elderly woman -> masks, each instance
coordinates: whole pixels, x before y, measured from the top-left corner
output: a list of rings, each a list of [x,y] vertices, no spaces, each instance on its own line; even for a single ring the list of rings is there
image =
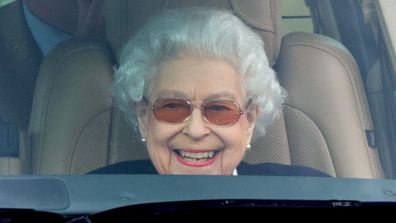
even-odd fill
[[[278,115],[285,97],[285,92],[281,87],[268,63],[262,40],[236,17],[228,12],[199,8],[191,8],[166,11],[154,18],[127,43],[122,52],[120,67],[116,73],[112,91],[118,105],[122,111],[126,113],[128,120],[139,129],[142,140],[146,143],[151,162],[147,161],[132,161],[118,164],[94,171],[94,173],[140,173],[234,175],[241,174],[302,175],[322,175],[322,173],[307,167],[288,166],[276,164],[249,165],[241,161],[250,146],[254,130],[257,134],[264,134],[264,130]]]

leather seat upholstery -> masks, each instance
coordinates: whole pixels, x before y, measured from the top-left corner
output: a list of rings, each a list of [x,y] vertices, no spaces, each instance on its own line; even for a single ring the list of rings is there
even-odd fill
[[[296,32],[286,35],[282,40],[281,51],[277,65],[279,78],[282,86],[286,88],[289,93],[289,97],[284,108],[285,118],[290,150],[293,164],[309,165],[338,177],[383,178],[384,174],[379,159],[378,151],[369,140],[373,129],[373,125],[363,84],[356,62],[353,57],[344,46],[334,40],[321,35]]]

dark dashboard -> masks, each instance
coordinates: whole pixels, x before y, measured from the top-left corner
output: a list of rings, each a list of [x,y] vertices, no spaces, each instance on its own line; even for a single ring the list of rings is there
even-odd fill
[[[0,223],[5,222],[133,222],[136,218],[153,219],[184,219],[188,217],[195,220],[203,220],[212,215],[232,217],[245,216],[254,217],[275,215],[279,218],[288,218],[287,210],[298,210],[303,217],[306,209],[358,210],[369,208],[385,207],[393,209],[396,207],[396,181],[390,180],[376,180],[312,177],[247,176],[180,176],[172,175],[168,176],[160,175],[88,175],[84,176],[32,176],[0,177]]]

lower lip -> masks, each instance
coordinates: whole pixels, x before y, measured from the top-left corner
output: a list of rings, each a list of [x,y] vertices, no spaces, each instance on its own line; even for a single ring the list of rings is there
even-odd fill
[[[216,158],[218,154],[215,154],[213,158],[203,162],[193,162],[187,161],[177,154],[175,153],[177,160],[182,164],[186,166],[195,167],[203,167],[211,165],[216,159]]]

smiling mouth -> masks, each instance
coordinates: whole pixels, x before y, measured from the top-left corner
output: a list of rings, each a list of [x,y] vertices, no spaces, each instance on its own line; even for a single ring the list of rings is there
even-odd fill
[[[220,150],[214,151],[203,151],[183,150],[174,150],[177,160],[184,165],[189,166],[198,167],[202,167],[207,166],[213,163],[215,160],[219,151]]]

